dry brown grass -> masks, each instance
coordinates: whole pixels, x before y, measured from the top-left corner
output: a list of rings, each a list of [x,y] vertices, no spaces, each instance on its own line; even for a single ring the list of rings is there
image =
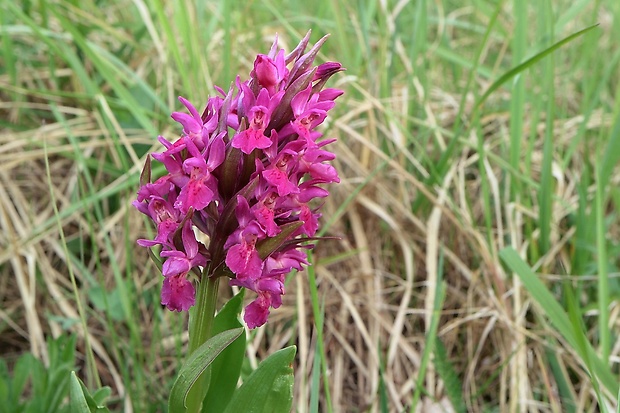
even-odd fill
[[[316,281],[325,312],[324,341],[331,399],[335,412],[380,411],[379,387],[385,383],[390,413],[409,409],[425,348],[440,270],[447,290],[437,334],[461,382],[467,411],[545,412],[564,412],[547,353],[553,352],[568,375],[578,411],[597,411],[593,386],[576,354],[562,339],[528,295],[518,278],[506,273],[497,252],[509,244],[525,255],[534,240],[524,236],[524,225],[539,213],[532,201],[508,202],[502,147],[508,144],[508,113],[487,109],[481,121],[484,127],[464,135],[442,183],[427,185],[426,153],[432,159],[450,140],[460,97],[441,85],[426,90],[410,66],[406,71],[393,85],[390,99],[377,98],[370,80],[344,76],[337,86],[352,92],[338,107],[339,116],[329,122],[329,135],[339,139],[334,146],[342,183],[331,188],[332,195],[324,207],[324,220],[340,214],[327,233],[341,239],[321,242],[315,252]],[[157,395],[169,384],[188,336],[179,332],[185,317],[165,312],[144,297],[157,297],[160,281],[144,250],[132,247],[135,239],[146,235],[145,222],[130,205],[144,158],[137,155],[134,144],[159,145],[143,129],[125,129],[102,97],[95,108],[63,97],[50,102],[27,92],[50,79],[47,68],[20,72],[16,82],[7,75],[0,76],[0,116],[20,126],[0,131],[0,354],[10,362],[26,350],[47,361],[45,337],[75,332],[81,356],[92,346],[100,377],[119,397],[132,396],[122,374],[131,374],[129,349],[137,344],[131,330],[136,331],[145,370],[141,376],[146,401],[162,401]],[[297,345],[295,403],[298,413],[308,412],[317,339],[306,273],[299,273],[289,282],[283,306],[272,314],[269,325],[254,334],[246,352],[252,364],[291,342]],[[547,274],[571,274],[571,242],[575,228],[565,224],[577,207],[580,169],[597,161],[586,143],[564,169],[556,158],[551,249],[533,267]],[[132,324],[106,318],[86,290],[94,277],[108,292],[117,287],[117,271],[139,296],[132,299]],[[420,412],[453,411],[440,373],[433,362],[426,369]],[[573,114],[555,120],[554,142],[559,153],[569,147],[584,118]],[[65,330],[59,319],[79,320],[70,274],[74,274],[86,314],[87,330],[77,323]],[[610,128],[613,115],[596,109],[584,128],[592,132]],[[542,160],[542,143],[536,142],[531,153],[531,179],[539,180]],[[483,185],[487,185],[492,211],[491,233],[485,227],[486,206]],[[526,118],[525,129],[544,133],[545,119]],[[615,300],[610,311],[610,326],[620,326],[620,308]],[[55,75],[71,79],[68,90],[78,81],[71,69],[61,68]],[[412,135],[431,135],[428,146],[411,144]],[[480,174],[477,140],[484,139],[483,178]],[[424,119],[410,119],[410,104],[420,106]],[[131,168],[124,172],[118,145],[125,149]],[[130,398],[112,405],[131,413]],[[86,175],[75,151],[92,163]],[[412,214],[412,203],[426,198],[426,206]],[[613,344],[612,362],[619,363],[620,344]],[[465,115],[471,114],[473,99],[466,99]],[[53,120],[52,111],[62,114],[66,121]],[[506,45],[494,45],[494,51],[502,54]],[[544,279],[551,284],[561,278],[550,275]],[[609,234],[617,238],[618,228],[615,224]],[[75,261],[68,260],[67,245],[70,249]],[[222,300],[231,293],[221,288]],[[616,185],[620,178],[617,174],[610,180]],[[350,202],[347,197],[362,187]],[[89,190],[87,174],[94,183]],[[155,57],[161,45],[150,52]]]

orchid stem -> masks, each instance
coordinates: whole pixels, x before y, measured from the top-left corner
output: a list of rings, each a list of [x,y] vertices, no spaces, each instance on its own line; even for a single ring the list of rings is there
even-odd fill
[[[190,318],[188,358],[197,349],[211,337],[216,305],[219,282],[220,277],[207,277],[206,270],[203,274],[203,281],[199,283],[197,294],[197,303]],[[202,403],[207,391],[210,379],[210,369],[207,369],[194,385],[187,396],[187,413],[197,413],[201,411]]]

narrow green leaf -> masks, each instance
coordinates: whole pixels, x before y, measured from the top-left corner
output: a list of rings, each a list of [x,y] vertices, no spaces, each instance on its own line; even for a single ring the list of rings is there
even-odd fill
[[[246,345],[246,334],[241,334],[238,338],[229,345],[215,360],[211,365],[211,383],[217,383],[217,386],[210,386],[203,403],[202,412],[223,412],[231,399],[236,389],[238,380],[243,362]],[[243,290],[227,302],[219,313],[215,317],[213,328],[213,334],[218,334],[224,331],[243,327],[238,317],[241,311],[245,289],[241,289]]]
[[[236,328],[238,329],[229,330],[216,335],[208,340],[195,351],[191,355],[182,368],[172,388],[169,401],[169,412],[182,412],[186,411],[186,398],[193,385],[210,364],[214,361],[216,357],[238,337],[242,334],[244,328]]]
[[[467,411],[467,408],[465,404],[462,390],[463,386],[453,366],[448,357],[444,344],[440,339],[435,340],[434,356],[434,364],[438,372],[444,383],[446,393],[456,413],[463,413]]]
[[[412,402],[410,410],[411,413],[415,412],[422,393],[424,391],[423,386],[427,367],[431,359],[431,354],[435,346],[434,344],[437,337],[440,316],[444,304],[446,287],[443,281],[443,252],[441,252],[438,261],[438,267],[435,293],[433,301],[433,310],[430,321],[430,325],[426,337],[426,344],[423,353],[417,378]]]
[[[541,166],[540,188],[538,195],[539,208],[538,225],[540,233],[538,244],[538,253],[542,255],[546,254],[551,246],[551,222],[553,221],[552,212],[553,207],[552,194],[554,194],[552,165],[554,158],[554,129],[556,106],[554,82],[555,72],[554,56],[549,56],[541,66],[541,79],[544,86],[542,94],[545,97],[539,100],[546,115],[544,136],[543,141],[543,158]],[[546,27],[545,34],[549,39],[553,38],[553,16],[549,2],[539,2],[539,13],[541,20]]]
[[[523,139],[523,130],[524,122],[522,121],[525,105],[525,80],[524,76],[519,76],[514,81],[512,85],[510,104],[510,117],[511,121],[509,125],[510,137],[509,156],[510,164],[515,171],[521,169],[521,151]],[[528,22],[527,15],[527,2],[519,0],[513,0],[514,10],[515,32],[512,42],[512,58],[515,65],[523,60],[525,56],[527,48],[527,36],[528,32],[527,27]],[[510,181],[511,187],[511,199],[514,200],[520,191],[521,184],[519,180],[515,179]]]
[[[235,393],[225,412],[230,413],[244,412],[249,413],[287,413],[291,411],[292,401],[293,370],[291,366],[296,352],[296,346],[291,346],[274,353],[261,363],[258,367]]]
[[[528,68],[566,44],[588,32],[594,29],[599,24],[595,24],[577,32],[561,40],[517,66],[507,72],[503,75],[490,86],[476,104],[476,108],[480,107],[493,92],[510,79]]]
[[[303,222],[290,222],[292,223],[287,223],[280,226],[281,232],[274,237],[264,239],[257,243],[256,248],[261,258],[264,259],[284,244],[290,236],[292,234],[303,225]]]
[[[83,390],[81,382],[73,370],[71,373],[70,404],[70,411],[73,413],[90,413],[91,411],[86,400]]]
[[[607,144],[602,162],[600,173],[600,186],[604,188],[606,187],[613,174],[613,169],[617,166],[620,161],[620,116],[616,116]]]
[[[21,396],[25,386],[28,379],[31,375],[32,371],[32,363],[37,361],[31,353],[26,353],[19,358],[14,368],[13,379],[10,387],[11,393],[11,398],[14,402],[18,402]]]
[[[313,264],[313,256],[311,251],[308,251],[307,258],[310,265],[307,267],[308,281],[317,337],[317,343],[315,357],[319,357],[320,361],[318,370],[316,359],[313,365],[313,378],[311,392],[311,404],[310,413],[318,412],[319,385],[321,376],[324,378],[323,383],[323,395],[326,406],[324,410],[329,413],[333,412],[327,371],[329,367],[325,349],[323,336],[324,316],[324,301],[319,302],[317,280]]]
[[[575,297],[575,294],[568,281],[565,281],[563,285],[566,299],[566,305],[568,312],[569,319],[571,323],[579,349],[579,353],[583,355],[583,362],[590,376],[594,390],[602,412],[606,412],[605,402],[600,391],[600,386],[595,376],[588,351],[588,343],[587,338],[584,332],[585,330],[581,316],[582,312]]]
[[[578,353],[584,363],[588,360],[592,367],[592,371],[595,377],[599,379],[605,388],[615,394],[619,388],[619,384],[607,365],[601,361],[588,341],[584,342],[585,350],[581,350],[580,340],[575,336],[575,332],[567,314],[544,284],[511,246],[500,251],[500,257],[504,262],[521,280],[523,284],[533,298],[544,311],[551,322],[558,330],[571,347]]]
[[[97,413],[109,413],[109,409],[103,405],[104,400],[110,395],[111,391],[110,387],[103,387],[95,392],[94,396],[91,395],[85,385],[77,376],[74,371],[71,372],[70,403],[70,411],[80,413],[84,412]],[[51,407],[50,411],[56,411],[56,407]],[[63,396],[65,393],[63,390]]]
[[[105,400],[109,398],[112,392],[111,388],[107,386],[105,386],[95,391],[92,395],[92,397],[94,401],[97,405],[103,405],[105,401]]]
[[[569,413],[576,413],[576,404],[572,392],[572,387],[565,371],[560,364],[557,355],[552,347],[546,347],[545,352],[546,358],[548,361],[549,365],[557,386],[560,399],[561,406],[564,412]]]
[[[603,361],[607,363],[609,359],[611,350],[611,331],[609,327],[609,318],[610,296],[608,272],[607,245],[606,237],[608,230],[605,220],[605,212],[606,204],[604,200],[605,196],[605,189],[599,169],[596,167],[596,182],[595,203],[594,207],[595,211],[596,239],[597,252],[596,256],[598,271],[598,277],[597,288],[599,316],[598,320],[599,330],[599,343]]]
[[[385,361],[381,354],[379,349],[380,364],[379,367],[379,383],[378,394],[380,410],[381,413],[389,413],[389,397],[385,380]]]
[[[321,377],[322,370],[321,369],[321,357],[320,346],[316,345],[314,353],[311,381],[310,396],[310,402],[309,413],[319,413],[319,405]]]
[[[11,409],[14,403],[12,398],[9,392],[11,381],[7,365],[4,359],[0,357],[0,413],[4,413],[15,409]]]
[[[151,165],[151,159],[150,154],[147,154],[144,166],[142,171],[140,175],[140,185],[143,186],[147,185],[147,184],[151,183],[151,174],[152,170]]]

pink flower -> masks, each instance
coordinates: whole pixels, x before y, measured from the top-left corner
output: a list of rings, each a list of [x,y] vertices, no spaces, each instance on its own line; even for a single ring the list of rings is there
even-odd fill
[[[179,97],[179,101],[187,108],[190,113],[190,115],[180,112],[173,112],[171,116],[174,120],[182,124],[184,128],[183,131],[194,143],[201,151],[204,148],[208,140],[209,134],[213,132],[217,124],[218,119],[213,109],[215,103],[212,99],[207,106],[207,114],[210,114],[208,123],[205,123],[194,106],[183,97]]]
[[[258,54],[248,80],[243,81],[239,77],[227,93],[219,87],[215,96],[209,98],[202,114],[185,98],[178,98],[188,112],[173,112],[171,116],[183,129],[180,138],[172,142],[158,137],[165,150],[151,156],[166,168],[167,174],[152,182],[150,161],[145,167],[134,206],[154,222],[158,232],[153,240],[138,239],[138,244],[145,247],[161,246],[163,284],[160,302],[172,311],[186,311],[195,303],[195,282],[201,282],[200,275],[206,267],[211,269],[209,277],[229,275],[231,284],[256,292],[256,297],[245,309],[244,319],[249,328],[261,327],[267,320],[271,309],[281,306],[285,277],[290,271],[303,269],[308,264],[304,250],[312,247],[309,237],[314,237],[319,228],[320,206],[316,201],[330,194],[322,185],[339,181],[338,173],[331,163],[336,156],[324,148],[334,140],[321,140],[323,134],[316,129],[326,118],[342,91],[323,87],[331,76],[345,69],[338,62],[329,62],[313,67],[315,57],[326,38],[320,40],[304,55],[309,39],[307,35],[289,56],[275,42],[267,55]],[[195,232],[203,232],[210,245],[197,242]]]
[[[216,137],[206,151],[204,156],[190,139],[186,141],[186,148],[191,157],[188,157],[183,163],[183,169],[185,173],[189,175],[189,180],[182,188],[174,205],[185,215],[190,208],[197,210],[203,210],[210,202],[216,198],[217,190],[217,179],[212,175],[212,171],[222,163],[224,158],[224,145],[221,137]],[[208,158],[208,163],[204,160]]]
[[[245,105],[247,105],[248,121],[248,127],[233,137],[232,146],[240,149],[243,153],[247,154],[251,153],[254,149],[266,149],[272,145],[272,140],[264,134],[269,124],[273,110],[276,108],[283,94],[279,93],[271,97],[266,89],[262,89],[254,102],[246,97],[253,97],[252,93],[248,87],[244,85],[243,89]]]
[[[268,298],[263,295],[258,295],[260,296],[256,299],[245,308],[244,320],[249,328],[252,329],[261,326],[266,323],[270,312],[269,310],[271,303]]]
[[[270,95],[274,95],[279,89],[281,83],[285,81],[288,74],[286,67],[284,56],[284,51],[281,49],[274,60],[268,56],[260,54],[257,57],[254,63],[254,69],[250,75],[257,80],[259,85],[269,92]]]
[[[243,238],[241,243],[234,245],[228,250],[225,261],[230,270],[235,273],[238,279],[255,278],[259,276],[262,270],[262,262],[256,249],[256,245],[257,237],[253,235],[248,235]]]
[[[195,289],[193,285],[187,278],[188,275],[192,268],[206,265],[206,260],[204,256],[198,253],[199,247],[194,235],[189,221],[186,221],[182,231],[182,235],[183,251],[177,250],[169,250],[161,252],[161,257],[168,257],[163,264],[162,273],[165,278],[162,291],[162,304],[167,306],[170,310],[177,311],[185,311],[195,304]]]

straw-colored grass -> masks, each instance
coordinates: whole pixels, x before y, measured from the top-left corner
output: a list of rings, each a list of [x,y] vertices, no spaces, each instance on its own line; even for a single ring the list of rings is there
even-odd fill
[[[313,253],[312,270],[291,276],[282,308],[273,311],[267,326],[251,333],[246,357],[252,365],[287,344],[297,344],[294,405],[297,412],[453,412],[593,412],[617,407],[620,320],[618,262],[618,170],[620,133],[619,72],[620,8],[615,1],[499,2],[476,0],[465,6],[449,1],[425,2],[248,2],[233,7],[230,2],[179,2],[176,6],[155,0],[117,1],[103,4],[65,0],[17,3],[0,0],[0,200],[0,354],[11,367],[19,355],[27,351],[47,362],[46,338],[77,333],[80,375],[92,389],[101,383],[113,387],[112,409],[125,412],[162,411],[187,340],[185,315],[168,312],[158,304],[162,276],[135,239],[152,235],[152,228],[131,206],[146,153],[161,150],[156,134],[173,137],[180,132],[168,117],[180,94],[200,105],[216,83],[226,87],[236,73],[249,73],[254,54],[267,51],[275,32],[288,49],[311,27],[314,42],[326,31],[332,34],[318,59],[342,61],[348,70],[330,84],[346,91],[325,126],[326,135],[339,139],[333,146],[341,179],[324,206],[325,234],[340,239],[322,241]],[[527,279],[504,258],[514,249],[571,318],[570,334],[562,330],[552,306],[532,296]],[[478,107],[479,98],[502,74],[573,33],[598,21],[599,26],[511,78]],[[591,343],[603,367],[598,368],[579,343]],[[320,335],[314,322],[322,314],[323,328]],[[222,287],[222,301],[232,293]]]

